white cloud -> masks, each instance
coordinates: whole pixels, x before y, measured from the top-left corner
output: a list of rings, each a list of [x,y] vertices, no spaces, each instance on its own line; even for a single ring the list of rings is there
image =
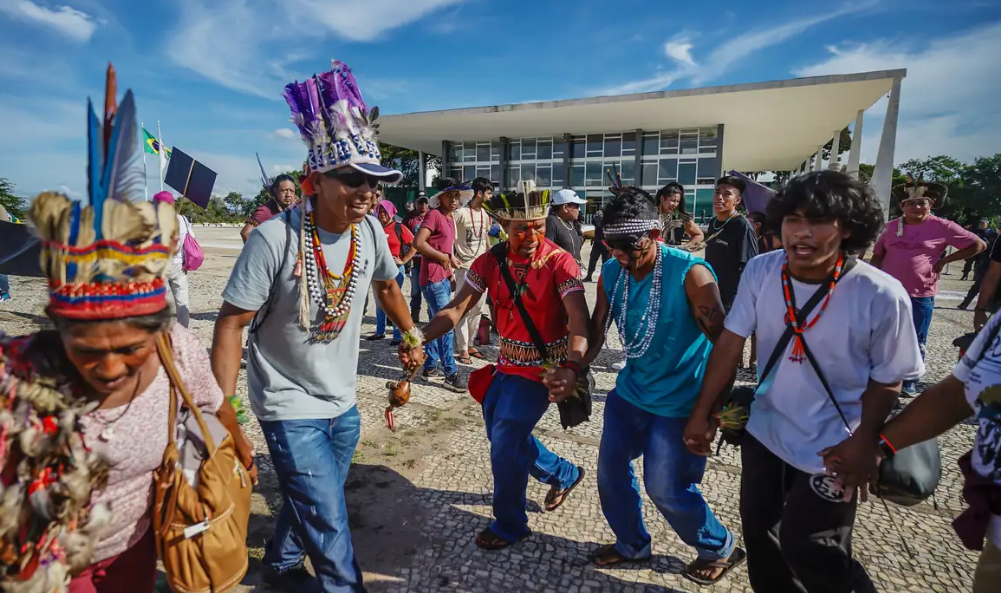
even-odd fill
[[[946,154],[968,161],[979,156],[994,154],[1001,150],[998,122],[1001,118],[1001,105],[996,98],[1001,95],[1001,79],[988,74],[997,68],[997,56],[1001,55],[1001,22],[950,36],[910,42],[882,40],[859,44],[828,48],[829,56],[825,61],[793,70],[796,76],[810,76],[902,68],[908,71],[902,85],[900,115],[896,148],[897,164],[912,158],[923,158],[931,155]],[[885,98],[867,112],[863,136],[863,160],[874,162],[886,104]]]
[[[282,87],[298,75],[311,73],[326,64],[314,62],[314,52],[305,52],[319,40],[332,37],[348,41],[365,42],[378,40],[391,30],[418,20],[439,9],[459,4],[468,0],[285,0],[222,0],[211,2],[207,0],[180,0],[181,14],[169,45],[168,54],[175,63],[223,86],[244,93],[280,101]],[[292,66],[306,59],[311,60],[305,73],[297,73]]]
[[[97,27],[97,22],[92,16],[68,6],[59,6],[54,8],[48,8],[35,3],[30,0],[0,0],[0,11],[12,17],[17,19],[42,25],[56,30],[73,40],[81,42],[85,42],[90,39]]]
[[[272,138],[293,139],[298,137],[300,135],[296,132],[288,128],[279,128],[267,136]]]
[[[277,165],[272,165],[272,169],[276,174],[280,174],[289,171],[297,169],[299,167],[289,164],[279,164]]]
[[[694,47],[687,37],[677,37],[666,42],[663,49],[667,57],[674,61],[674,69],[660,72],[649,78],[624,83],[600,90],[601,94],[624,94],[662,90],[680,79],[687,79],[694,85],[699,86],[716,79],[731,71],[739,62],[762,50],[782,43],[805,32],[818,24],[868,9],[881,0],[868,0],[861,3],[846,5],[836,10],[814,16],[795,19],[765,29],[751,27],[749,32],[730,38],[710,52],[704,61],[698,62],[693,58],[691,51]]]

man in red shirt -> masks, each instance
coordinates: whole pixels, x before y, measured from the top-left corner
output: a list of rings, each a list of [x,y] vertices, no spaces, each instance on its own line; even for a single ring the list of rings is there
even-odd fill
[[[454,280],[453,270],[461,264],[454,255],[455,229],[453,213],[460,205],[463,198],[467,200],[472,197],[471,187],[452,186],[444,190],[433,198],[433,209],[429,211],[415,237],[414,246],[421,255],[420,285],[423,296],[427,301],[429,317],[433,318],[451,300]],[[459,375],[457,365],[454,359],[454,331],[449,330],[427,345],[427,356],[422,375],[426,379],[437,375],[439,361],[445,376],[445,388],[463,394],[467,387],[464,379]]]
[[[394,204],[387,200],[381,200],[376,209],[376,215],[385,232],[391,255],[398,267],[399,273],[396,279],[398,285],[402,288],[405,276],[405,266],[412,259],[415,252],[412,248],[413,236],[409,228],[394,219],[397,211]],[[376,333],[366,339],[372,341],[385,339],[386,323],[386,314],[376,299]],[[402,340],[402,334],[399,328],[394,325],[391,346],[398,346]]]
[[[493,197],[487,208],[503,225],[510,238],[474,260],[461,291],[424,328],[426,344],[452,331],[461,318],[476,306],[482,295],[487,292],[493,301],[500,342],[500,356],[487,388],[475,385],[474,398],[481,395],[487,436],[491,444],[491,463],[494,480],[493,509],[495,520],[475,537],[477,546],[494,551],[527,537],[526,491],[529,474],[551,487],[545,501],[546,511],[556,510],[583,478],[583,469],[549,451],[531,432],[552,401],[560,402],[571,394],[552,398],[542,380],[544,364],[559,365],[549,376],[572,384],[583,371],[579,365],[587,349],[588,311],[575,257],[545,238],[548,192],[529,191]],[[516,291],[547,348],[545,354],[538,351],[501,272],[503,264],[510,272]]]

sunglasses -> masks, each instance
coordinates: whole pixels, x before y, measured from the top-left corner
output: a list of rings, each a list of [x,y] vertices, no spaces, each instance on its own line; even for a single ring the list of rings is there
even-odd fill
[[[638,236],[609,239],[603,240],[604,246],[610,250],[620,251],[633,253],[642,250],[644,246],[644,241],[648,236],[644,234]]]
[[[370,188],[374,188],[378,186],[381,180],[377,176],[370,175],[354,170],[340,170],[336,169],[324,173],[324,176],[336,180],[345,185],[352,188],[358,188],[367,183]]]

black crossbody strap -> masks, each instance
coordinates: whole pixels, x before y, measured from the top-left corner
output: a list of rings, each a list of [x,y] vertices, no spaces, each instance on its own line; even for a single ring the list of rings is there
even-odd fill
[[[535,325],[521,299],[517,286],[509,268],[505,254],[501,250],[493,249],[493,255],[497,260],[501,275],[512,297],[512,299],[533,342],[543,360],[548,360],[548,354],[546,345],[541,334]]]
[[[791,325],[787,325],[786,331],[781,336],[764,368],[759,381],[760,386],[769,374],[776,366],[793,336],[794,331]],[[818,288],[807,302],[797,313],[797,318],[800,325],[804,324],[809,315],[829,292],[830,284],[830,279]],[[843,267],[841,275],[842,279],[857,263],[856,256],[850,256]]]

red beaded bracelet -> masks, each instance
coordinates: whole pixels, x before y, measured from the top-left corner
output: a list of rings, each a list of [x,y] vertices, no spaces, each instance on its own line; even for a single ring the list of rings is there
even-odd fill
[[[893,453],[893,454],[897,454],[897,449],[893,444],[888,441],[884,435],[880,434],[880,439],[890,448]]]
[[[579,376],[583,374],[583,369],[580,364],[575,361],[567,360],[561,364],[561,368],[566,368],[571,370],[575,372],[575,374]]]

